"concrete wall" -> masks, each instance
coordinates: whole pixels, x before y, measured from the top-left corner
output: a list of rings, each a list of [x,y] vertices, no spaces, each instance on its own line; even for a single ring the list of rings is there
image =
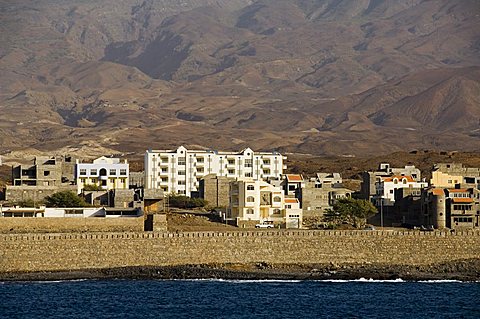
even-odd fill
[[[480,258],[480,232],[458,232],[453,234],[445,232],[354,231],[253,231],[251,232],[229,232],[161,233],[157,232],[143,233],[113,233],[0,235],[0,272],[73,270],[95,268],[213,263],[251,263],[258,262],[281,263],[385,263],[399,265],[423,265],[463,259]]]
[[[144,218],[143,217],[130,217],[114,218],[92,217],[88,218],[74,217],[53,217],[49,218],[33,217],[6,217],[0,218],[0,233],[38,233],[83,232],[112,232],[135,231],[143,231],[144,223]]]

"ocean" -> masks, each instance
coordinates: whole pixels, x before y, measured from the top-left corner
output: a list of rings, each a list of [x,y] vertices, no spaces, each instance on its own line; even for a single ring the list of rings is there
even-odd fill
[[[0,318],[222,318],[480,318],[480,282],[433,281],[419,282],[406,282],[401,280],[385,281],[361,280],[352,281],[291,281],[257,280],[244,281],[228,280],[86,280],[39,282],[0,282]]]

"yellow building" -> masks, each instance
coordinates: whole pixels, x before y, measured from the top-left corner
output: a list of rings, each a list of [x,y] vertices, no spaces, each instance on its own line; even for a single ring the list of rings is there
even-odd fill
[[[99,190],[128,189],[129,187],[129,165],[126,160],[122,161],[118,158],[108,158],[103,156],[94,160],[93,163],[81,163],[77,160],[75,171],[76,182],[77,186],[77,192],[81,193],[84,188],[88,185]]]

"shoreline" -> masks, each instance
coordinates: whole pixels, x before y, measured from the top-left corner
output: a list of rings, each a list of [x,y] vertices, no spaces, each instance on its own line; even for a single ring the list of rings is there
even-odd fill
[[[462,260],[433,265],[404,265],[366,264],[344,264],[338,265],[332,264],[272,264],[268,263],[238,264],[211,264],[160,266],[142,266],[96,269],[66,270],[67,271],[20,272],[0,273],[0,282],[27,281],[46,281],[69,280],[103,280],[123,279],[146,280],[218,279],[231,280],[349,280],[365,279],[370,280],[396,280],[401,279],[405,281],[452,280],[467,282],[480,282],[480,258],[478,259]]]

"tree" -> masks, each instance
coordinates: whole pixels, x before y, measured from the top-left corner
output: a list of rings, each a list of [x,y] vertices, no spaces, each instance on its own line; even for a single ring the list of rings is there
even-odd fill
[[[89,206],[84,199],[80,197],[71,191],[63,191],[52,194],[51,196],[47,196],[44,201],[47,207],[84,207]]]
[[[366,225],[366,220],[377,213],[377,210],[373,204],[370,201],[348,198],[339,199],[334,205],[332,209],[328,209],[325,211],[323,221],[336,225],[340,224],[345,223],[349,224],[356,228],[362,228]]]

